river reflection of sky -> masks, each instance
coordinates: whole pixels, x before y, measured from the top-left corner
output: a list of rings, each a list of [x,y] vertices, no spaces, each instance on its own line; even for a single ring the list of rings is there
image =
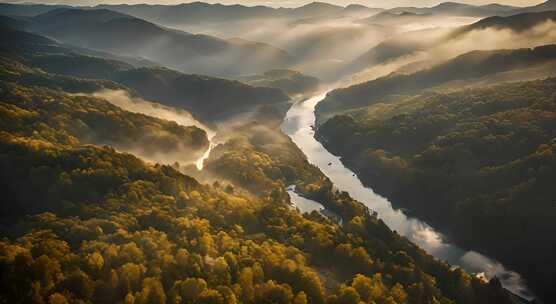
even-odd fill
[[[310,213],[313,211],[321,211],[325,208],[319,203],[301,196],[295,192],[294,186],[290,186],[288,189],[288,193],[292,202],[296,208],[298,208],[301,213]]]
[[[318,102],[324,98],[326,92],[295,105],[289,110],[282,126],[282,130],[293,140],[306,155],[311,163],[319,167],[332,181],[339,190],[346,191],[354,198],[362,202],[370,209],[377,212],[379,217],[393,230],[406,237],[418,245],[430,254],[451,264],[459,266],[471,273],[483,274],[489,279],[497,275],[505,288],[530,299],[530,294],[521,277],[515,272],[506,270],[502,264],[473,251],[465,251],[457,246],[446,241],[442,235],[427,224],[417,219],[408,217],[400,210],[394,209],[388,200],[376,194],[369,188],[364,187],[358,177],[354,175],[352,171],[343,166],[339,157],[333,155],[324,148],[321,143],[314,139],[314,108]],[[303,206],[298,208],[304,212],[313,208],[323,208],[319,203],[303,201],[308,200],[299,196],[290,190],[293,199],[300,201]]]

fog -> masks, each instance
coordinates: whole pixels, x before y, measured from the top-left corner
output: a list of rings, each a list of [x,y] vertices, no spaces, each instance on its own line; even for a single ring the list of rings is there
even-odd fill
[[[165,106],[159,103],[147,101],[138,97],[131,97],[128,92],[121,90],[104,90],[91,94],[95,97],[102,98],[119,107],[127,111],[135,113],[139,113],[166,120],[173,121],[182,126],[195,126],[206,131],[209,137],[214,135],[214,131],[195,119],[193,117],[189,112],[175,108]]]
[[[548,21],[530,29],[518,32],[507,29],[490,29],[474,30],[460,34],[453,35],[459,28],[421,30],[404,33],[391,39],[392,43],[384,44],[368,52],[366,56],[359,58],[350,64],[347,69],[343,71],[344,78],[350,80],[354,84],[372,80],[395,72],[408,74],[430,67],[466,53],[478,50],[495,50],[529,48],[556,43],[556,23]],[[375,56],[370,56],[371,52],[378,53],[388,53],[386,59]],[[547,75],[547,71],[539,71],[539,77]],[[528,75],[528,79],[535,78],[531,69]]]
[[[339,67],[380,42],[396,33],[394,29],[377,25],[357,23],[358,17],[350,16],[338,18],[274,18],[248,19],[235,22],[215,23],[199,25],[181,24],[173,27],[189,32],[206,34],[227,39],[241,38],[251,41],[263,42],[285,51],[293,57],[291,61],[282,66],[325,78]],[[261,49],[254,53],[261,63],[274,61],[277,54]],[[228,55],[224,56],[220,55],[211,58],[207,64],[216,66],[230,63]],[[239,71],[245,74],[249,74],[244,71]]]
[[[165,106],[158,103],[148,101],[141,98],[130,96],[128,92],[121,90],[102,90],[92,94],[93,97],[104,99],[113,104],[127,111],[146,115],[174,122],[179,125],[185,127],[194,126],[205,131],[208,139],[212,139],[216,135],[214,131],[192,117],[191,114],[185,111]],[[119,144],[114,145],[120,150],[135,154],[144,159],[154,163],[169,164],[173,165],[177,163],[181,165],[195,164],[202,169],[202,163],[210,151],[211,144],[209,144],[209,149],[205,150],[185,145],[180,143],[171,149],[163,149],[146,144],[143,140],[134,144],[125,145]]]
[[[372,25],[359,24],[350,20],[340,20],[336,21],[309,23],[301,23],[279,35],[275,36],[275,42],[281,47],[291,52],[301,61],[292,68],[308,74],[318,75],[324,79],[331,79],[336,70],[360,54],[396,33],[393,29]]]
[[[364,19],[360,21],[369,24],[377,24],[390,27],[400,32],[416,31],[419,30],[444,27],[451,27],[462,26],[470,24],[479,20],[481,18],[464,16],[450,16],[428,15],[415,15],[413,16],[394,16],[390,18],[382,19],[375,19],[372,17]]]
[[[50,33],[54,37],[68,43],[131,56],[138,56],[190,74],[201,74],[224,77],[234,77],[250,74],[259,74],[271,69],[284,68],[294,69],[327,81],[334,81],[345,75],[359,72],[385,62],[382,57],[375,62],[357,60],[383,42],[398,39],[402,42],[381,52],[392,53],[391,57],[399,57],[424,52],[414,59],[440,61],[474,49],[485,49],[526,47],[554,41],[553,24],[548,24],[523,33],[496,31],[495,36],[489,31],[468,33],[461,37],[439,41],[435,37],[439,32],[452,30],[477,21],[477,17],[428,14],[386,14],[371,10],[343,10],[339,13],[333,14],[314,12],[276,14],[255,10],[244,18],[240,18],[233,14],[220,16],[221,12],[206,13],[206,20],[195,22],[187,18],[165,18],[138,9],[135,13],[148,15],[150,19],[161,19],[162,25],[170,28],[158,27],[134,21],[112,30],[101,27],[87,35],[73,29],[70,23],[61,33]],[[380,70],[389,71],[407,64],[410,59],[388,58],[401,61],[395,64],[389,63]],[[396,55],[399,50],[410,53]],[[364,80],[364,75],[353,78]],[[366,75],[376,73],[374,68]],[[415,33],[414,37],[407,33]]]
[[[525,280],[516,272],[506,269],[502,264],[476,252],[472,251],[468,251],[461,257],[461,261],[468,269],[475,269],[478,277],[483,278],[487,280],[496,277],[502,282],[504,287],[526,298],[532,298],[532,292],[527,287]]]
[[[330,82],[346,76],[355,83],[365,81],[389,74],[416,62],[426,63],[418,66],[427,67],[473,50],[487,50],[532,47],[556,42],[556,27],[551,21],[522,32],[489,29],[472,31],[455,36],[453,33],[480,19],[475,17],[449,16],[432,15],[374,21],[370,12],[369,17],[351,16],[312,18],[300,18],[250,19],[237,22],[228,22],[221,24],[204,24],[200,26],[181,25],[180,28],[188,31],[199,32],[226,38],[237,37],[244,39],[266,43],[291,54],[294,58],[287,67],[307,74],[314,75],[322,80]],[[219,59],[212,59],[202,63],[206,66],[220,66],[234,60],[233,56],[218,55]],[[258,49],[259,62],[272,61],[275,54]],[[380,56],[374,60],[368,60],[363,55],[371,53],[375,49]]]
[[[201,60],[174,63],[187,72],[202,69],[227,73],[250,73],[267,68],[266,64],[275,60],[277,49],[256,45],[253,41],[264,42],[284,50],[296,58],[287,67],[316,76],[325,81],[329,88],[351,85],[396,73],[409,74],[435,65],[470,51],[528,48],[556,42],[556,23],[546,22],[529,29],[517,32],[507,29],[485,29],[462,31],[462,26],[475,22],[478,18],[428,16],[424,18],[406,19],[394,19],[379,24],[372,22],[371,16],[344,16],[340,18],[303,19],[253,19],[237,22],[197,26],[179,25],[180,29],[218,36],[240,46],[258,47],[252,55],[261,65],[237,70],[236,66],[248,61],[244,54],[232,52],[212,54]],[[297,103],[290,111],[282,128],[304,152],[312,163],[317,165],[340,189],[348,191],[353,197],[360,200],[373,210],[391,227],[435,256],[488,279],[499,277],[505,287],[525,297],[532,296],[519,274],[508,269],[498,262],[473,251],[464,250],[446,240],[442,234],[420,220],[409,217],[399,210],[394,209],[389,201],[363,186],[354,173],[343,166],[339,158],[330,154],[314,138],[314,131],[310,128],[314,123],[314,107],[325,95],[310,98],[308,103]],[[262,124],[249,124],[259,118],[256,110],[242,113],[218,124],[217,131],[212,130],[195,119],[187,112],[163,106],[141,99],[129,96],[126,91],[101,91],[92,95],[105,99],[126,110],[173,121],[182,126],[196,126],[206,131],[210,142],[208,149],[194,152],[187,147],[180,147],[171,151],[153,151],[141,146],[125,147],[125,151],[132,152],[150,161],[170,164],[179,163],[203,172],[192,173],[206,181],[213,178],[211,170],[204,170],[205,162],[220,153],[217,145],[235,140],[258,144],[266,148],[278,150],[285,138],[276,129]],[[551,67],[528,69],[519,73],[508,73],[498,76],[498,81],[532,79],[550,74]],[[161,40],[154,43],[146,52],[154,52],[158,49],[167,47],[167,41]]]
[[[556,42],[556,23],[549,21],[530,29],[520,32],[516,32],[506,29],[498,30],[492,29],[478,30],[474,30],[461,36],[447,41],[431,49],[428,53],[430,58],[444,59],[475,50],[487,50],[527,48],[554,43]]]

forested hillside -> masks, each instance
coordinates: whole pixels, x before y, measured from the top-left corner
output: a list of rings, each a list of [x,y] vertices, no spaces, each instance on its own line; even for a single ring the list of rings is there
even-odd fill
[[[249,73],[256,73],[275,68],[283,68],[292,64],[295,59],[285,51],[264,43],[253,43],[246,41],[242,43],[201,34],[194,34],[173,29],[169,29],[132,16],[104,9],[93,9],[59,8],[31,18],[28,30],[53,38],[64,43],[86,48],[122,55],[148,58],[163,65],[189,73],[201,73],[211,75],[235,75]]]
[[[486,51],[504,48],[513,49],[532,47],[554,43],[553,32],[554,22],[556,18],[556,1],[550,0],[552,7],[536,10],[519,9],[489,14],[484,18],[470,24],[455,26],[450,26],[450,22],[441,20],[438,13],[414,12],[420,15],[411,16],[412,10],[405,10],[401,8],[401,12],[384,11],[383,16],[398,14],[390,17],[390,22],[399,26],[405,26],[412,25],[417,26],[417,30],[409,30],[384,40],[369,49],[344,67],[344,74],[348,75],[386,64],[392,64],[398,61],[430,60],[434,63],[447,59],[446,55],[454,56],[473,51]],[[437,26],[419,28],[427,23],[426,19],[439,22]],[[363,22],[372,22],[372,16],[370,20],[363,20]]]
[[[483,51],[474,51],[456,57],[427,69],[421,70],[410,74],[394,73],[384,77],[345,88],[334,90],[327,95],[326,99],[317,105],[317,113],[319,121],[323,122],[334,114],[361,107],[368,106],[386,99],[390,95],[411,95],[424,90],[458,81],[456,88],[464,84],[482,80],[486,77],[493,77],[497,74],[556,63],[556,45],[547,45],[533,48],[505,50]]]
[[[103,82],[53,76],[21,65],[9,63],[0,58],[0,73],[1,123],[4,129],[22,135],[59,143],[65,145],[74,145],[79,142],[114,146],[117,150],[132,151],[152,160],[158,160],[158,155],[180,152],[179,161],[185,163],[192,162],[201,156],[208,147],[208,139],[204,130],[191,126],[181,126],[176,123],[125,111],[104,100],[83,94],[105,88],[122,89],[108,81],[106,87]]]
[[[541,293],[541,297],[549,299],[555,295],[550,282],[555,281],[553,255],[556,241],[554,237],[556,212],[553,199],[556,194],[553,185],[556,169],[554,154],[556,137],[556,79],[550,79],[465,90],[447,94],[431,93],[410,97],[400,97],[387,103],[380,103],[330,119],[318,130],[318,134],[327,147],[341,155],[346,164],[355,169],[363,180],[400,207],[404,207],[442,228],[459,241],[474,248],[480,248],[523,273],[533,287]]]
[[[85,95],[103,88],[127,89],[120,84],[107,80],[93,80],[46,73],[7,57],[2,60],[0,76],[0,187],[6,198],[1,205],[0,228],[3,238],[0,242],[0,302],[11,303],[334,303],[506,303],[507,297],[496,280],[486,283],[458,269],[438,261],[390,229],[360,203],[335,190],[330,182],[317,168],[310,165],[303,154],[277,127],[282,115],[270,106],[260,109],[264,124],[253,121],[228,133],[207,164],[207,173],[218,179],[211,185],[203,185],[171,166],[147,163],[133,155],[119,152],[125,145],[139,143],[143,149],[158,149],[164,152],[179,151],[178,145],[207,148],[206,134],[199,129],[125,111],[104,100]],[[291,207],[285,186],[297,183],[299,192],[320,201],[343,217],[341,225],[317,213],[302,215]]]
[[[191,112],[194,116],[207,122],[212,122],[228,118],[239,113],[252,111],[259,106],[277,104],[282,108],[286,106],[290,98],[279,89],[264,87],[255,87],[236,81],[200,75],[184,74],[170,69],[159,67],[142,67],[136,68],[124,62],[108,58],[84,54],[41,36],[0,26],[0,32],[8,39],[0,43],[0,55],[4,54],[6,61],[22,62],[28,67],[39,68],[49,73],[48,78],[65,79],[69,81],[78,81],[74,77],[100,80],[88,82],[112,89],[129,89],[146,99],[156,101],[166,105],[181,108]],[[95,92],[92,87],[80,92]],[[43,85],[52,85],[52,81],[43,81]],[[73,92],[76,90],[65,87],[64,90]],[[64,77],[60,75],[73,76]]]
[[[498,30],[502,29],[509,30],[516,32],[524,31],[535,27],[544,23],[552,22],[556,22],[556,11],[552,10],[547,10],[547,11],[528,13],[517,14],[512,16],[504,16],[506,17],[495,16],[483,19],[468,26],[463,27],[454,33],[454,37],[476,30],[489,29],[494,29]]]
[[[494,3],[480,6],[440,1],[432,7],[371,8],[359,4],[341,5],[316,2],[293,8],[242,5],[244,0],[222,4],[197,2],[173,5],[153,4],[106,4],[95,0],[81,6],[0,3],[0,262],[0,304],[431,304],[547,304],[555,298],[556,208],[556,77],[555,12],[521,14],[550,8],[556,0],[526,9]]]
[[[449,298],[461,303],[488,303],[504,301],[505,295],[496,284],[487,285],[463,272],[436,261],[406,240],[393,233],[379,220],[365,213],[352,217],[342,228],[316,214],[304,216],[287,206],[287,197],[246,195],[239,187],[219,185],[202,185],[168,166],[149,165],[129,154],[121,154],[109,147],[85,146],[77,142],[70,145],[2,126],[0,145],[1,186],[9,201],[2,205],[2,232],[7,237],[0,242],[1,300],[9,303],[18,302],[170,303],[186,301],[198,303],[351,303],[379,301],[385,303],[452,303]],[[31,127],[24,117],[33,114],[19,109],[20,129]],[[65,132],[53,124],[51,132],[61,138]],[[30,94],[35,101],[45,96]]]
[[[192,112],[195,116],[206,121],[214,121],[223,120],[240,113],[251,112],[261,106],[276,105],[282,108],[288,107],[289,97],[279,89],[264,87],[254,87],[240,82],[198,75],[188,75],[164,68],[140,68],[121,72],[114,75],[112,79],[134,89],[147,99],[158,101],[166,105],[185,109]]]
[[[292,70],[272,70],[261,74],[238,77],[237,79],[250,85],[258,87],[268,87],[280,89],[291,96],[299,94],[305,94],[314,92],[319,88],[320,82],[318,78],[300,73],[300,72]]]

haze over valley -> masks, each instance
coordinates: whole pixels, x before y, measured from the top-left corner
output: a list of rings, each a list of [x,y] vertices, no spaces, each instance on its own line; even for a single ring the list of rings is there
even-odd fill
[[[556,1],[418,1],[250,2],[229,0],[222,3],[159,1],[44,1],[40,3],[0,2],[0,183],[3,193],[0,208],[0,303],[276,303],[293,304],[552,303],[556,297],[556,190]]]

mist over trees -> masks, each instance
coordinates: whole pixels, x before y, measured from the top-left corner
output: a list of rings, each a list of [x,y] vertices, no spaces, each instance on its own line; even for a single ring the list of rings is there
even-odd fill
[[[474,299],[505,298],[501,291],[435,260],[391,231],[379,220],[369,215],[360,204],[332,191],[331,186],[317,169],[309,165],[303,155],[286,139],[282,151],[296,155],[295,159],[273,160],[295,170],[287,178],[293,181],[308,176],[320,176],[307,191],[327,195],[331,203],[343,208],[351,227],[345,231],[336,224],[316,215],[304,217],[289,207],[282,177],[264,174],[269,184],[260,184],[262,192],[254,197],[232,186],[204,185],[168,166],[150,165],[130,154],[122,154],[107,146],[83,145],[82,136],[71,124],[86,125],[88,113],[93,113],[99,120],[102,107],[131,119],[140,118],[163,124],[160,120],[122,111],[104,101],[37,86],[24,86],[2,79],[1,183],[10,200],[2,206],[2,231],[15,239],[2,241],[0,248],[2,268],[2,298],[7,301],[54,302],[112,302],[165,303],[169,301],[186,301],[220,303],[258,303],[266,301],[285,303],[322,302],[343,303],[345,297],[403,303],[410,297],[441,300],[448,303],[450,298]],[[107,121],[101,125],[112,132],[104,135],[124,138],[133,130],[124,125],[109,125]],[[247,137],[258,145],[245,148],[256,157],[259,147],[282,144],[273,140],[260,142],[255,134]],[[465,296],[452,291],[446,283],[452,277],[465,281]],[[328,279],[326,287],[317,274],[317,268],[328,267],[337,279]],[[242,170],[247,174],[266,165],[254,162],[254,168]],[[230,158],[230,171],[237,172],[237,160]],[[434,277],[443,277],[441,286],[437,286]],[[342,268],[333,267],[339,261],[345,261]],[[76,121],[72,111],[83,117]],[[332,251],[334,256],[320,254]],[[228,170],[215,170],[225,175]]]
[[[295,8],[194,3],[174,5],[123,5],[73,6],[32,4],[0,4],[0,186],[3,194],[0,206],[0,303],[206,303],[447,304],[534,303],[554,299],[556,235],[554,199],[556,133],[556,3],[551,0],[536,6],[474,5],[446,2],[430,7],[373,8],[354,4],[345,6],[316,2]],[[316,124],[299,122],[299,131],[308,132],[353,171],[342,168],[391,202],[431,232],[441,246],[453,244],[513,271],[533,291],[531,302],[504,283],[509,280],[443,262],[436,251],[414,244],[409,231],[395,231],[381,219],[381,215],[335,186],[332,162],[326,170],[310,161],[316,152],[304,147],[282,126],[292,106],[306,105],[330,90],[315,107]],[[297,208],[291,191],[325,209],[306,213]]]

